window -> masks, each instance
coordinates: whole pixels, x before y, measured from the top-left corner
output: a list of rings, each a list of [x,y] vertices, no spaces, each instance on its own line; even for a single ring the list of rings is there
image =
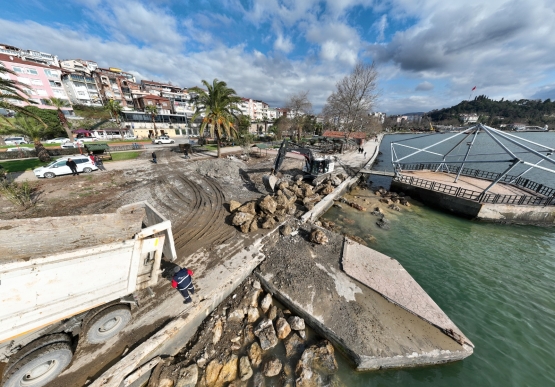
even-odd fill
[[[81,91],[77,91],[77,94],[80,96],[84,96],[87,94],[85,92]]]
[[[30,82],[34,85],[43,85],[43,82],[39,79],[34,79]]]
[[[17,77],[18,81],[25,84],[30,84],[31,82],[29,78],[23,77]]]
[[[54,95],[59,96],[65,97],[66,96],[64,92],[61,90],[53,90]]]
[[[38,75],[38,74],[37,70],[33,69],[29,69],[31,68],[25,70],[28,70],[26,71],[28,74],[37,75]]]
[[[153,102],[151,101],[147,101],[148,106],[149,105],[153,105]]]
[[[40,104],[45,105],[49,105],[50,103],[50,101],[46,99],[40,99]]]
[[[13,66],[13,68],[12,66],[14,72],[18,73],[22,73],[24,72],[22,68],[20,67]]]
[[[48,96],[47,92],[46,91],[41,89],[37,89],[36,92],[39,94],[37,95],[44,96]]]
[[[62,86],[63,85],[59,82],[54,81],[50,80],[49,79],[49,83],[51,87],[56,87],[61,88]]]
[[[45,69],[44,71],[45,75],[51,78],[58,78],[59,76],[59,72],[55,70]]]

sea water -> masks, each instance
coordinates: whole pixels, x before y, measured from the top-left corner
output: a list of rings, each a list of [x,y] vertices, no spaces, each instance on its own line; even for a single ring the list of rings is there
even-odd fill
[[[354,220],[354,224],[344,224],[343,231],[368,240],[369,247],[397,259],[442,309],[475,345],[474,354],[462,361],[440,365],[410,369],[367,372],[355,372],[347,360],[339,357],[340,368],[339,379],[347,386],[511,386],[555,386],[555,228],[484,223],[463,219],[432,209],[413,201],[414,205],[391,218],[391,229],[387,231],[376,227],[376,216],[347,207],[331,209],[324,215],[324,219],[335,220],[343,216]],[[392,137],[387,135],[381,149],[386,154]],[[550,141],[555,140],[554,133],[541,134]],[[386,185],[387,181],[374,178],[380,184]],[[555,187],[553,182],[541,180],[547,185]],[[376,238],[375,242],[370,241],[370,234]],[[386,155],[382,165],[387,164]]]

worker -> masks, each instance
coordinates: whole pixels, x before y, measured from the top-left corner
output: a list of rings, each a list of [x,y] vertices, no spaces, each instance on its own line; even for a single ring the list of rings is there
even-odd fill
[[[70,158],[69,157],[65,164],[70,168],[73,176],[74,176],[78,175],[77,166],[77,164]]]
[[[189,294],[194,294],[195,289],[192,282],[192,278],[193,272],[189,269],[176,266],[173,270],[172,287],[177,289],[185,299],[184,304],[192,303],[192,299]]]

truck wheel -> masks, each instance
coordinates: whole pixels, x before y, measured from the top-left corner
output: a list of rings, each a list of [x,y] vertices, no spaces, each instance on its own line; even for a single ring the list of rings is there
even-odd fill
[[[61,342],[45,346],[31,353],[16,363],[6,375],[4,381],[4,387],[39,387],[43,386],[54,379],[68,366],[72,359],[73,354],[70,344]]]
[[[39,338],[26,345],[14,354],[10,356],[9,360],[4,370],[3,374],[4,378],[10,371],[15,364],[28,355],[33,352],[41,348],[54,343],[68,343],[70,346],[72,343],[72,338],[68,334],[64,333],[58,333],[54,334],[48,335]]]
[[[88,323],[86,335],[86,340],[92,344],[102,343],[115,336],[127,325],[131,318],[131,313],[129,309],[126,305],[114,305],[103,310],[94,316]]]

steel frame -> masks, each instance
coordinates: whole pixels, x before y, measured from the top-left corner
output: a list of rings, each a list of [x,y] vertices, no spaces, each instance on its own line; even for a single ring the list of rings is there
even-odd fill
[[[509,183],[514,182],[517,178],[521,177],[533,169],[538,169],[555,174],[555,167],[548,168],[538,165],[545,161],[555,166],[555,159],[549,157],[555,153],[555,149],[549,147],[521,137],[492,128],[482,124],[478,124],[472,127],[440,141],[422,148],[419,148],[405,144],[400,141],[391,143],[391,154],[392,162],[396,175],[402,171],[402,161],[421,153],[431,154],[443,157],[435,171],[436,172],[443,170],[450,174],[449,164],[459,164],[461,165],[453,183],[457,183],[459,177],[465,163],[484,163],[501,162],[510,163],[509,167],[500,174],[498,178],[482,191],[482,196],[485,194],[519,164],[529,166],[529,168],[520,174]],[[505,160],[494,160],[482,159],[468,161],[469,156],[487,156],[484,154],[478,154],[472,155],[471,150],[480,132],[487,134],[501,148],[502,152],[492,153],[490,155],[508,154],[509,158]],[[460,155],[451,155],[459,146],[473,134],[472,140],[466,144],[469,146],[465,153],[463,161],[453,161],[447,159],[450,157],[462,156]],[[445,153],[440,153],[430,150],[438,145],[455,138],[459,136],[463,137],[459,142]],[[401,157],[397,155],[396,147],[401,147],[416,150],[408,155]],[[517,146],[521,151],[511,151],[501,140],[509,142]],[[541,159],[535,163],[526,160],[524,156],[532,154]],[[421,164],[433,164],[438,163],[438,161],[412,161]],[[540,150],[532,149],[528,144],[541,148]]]

